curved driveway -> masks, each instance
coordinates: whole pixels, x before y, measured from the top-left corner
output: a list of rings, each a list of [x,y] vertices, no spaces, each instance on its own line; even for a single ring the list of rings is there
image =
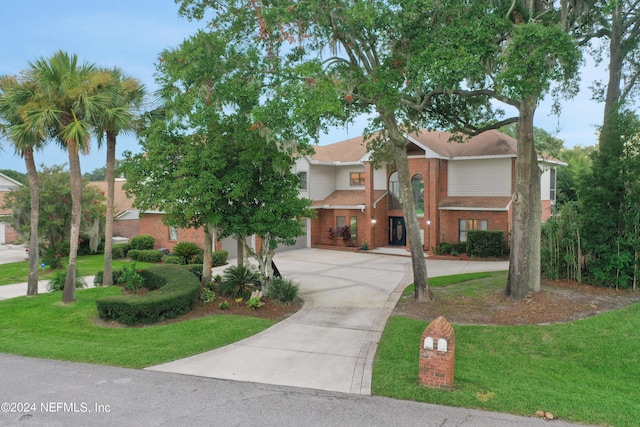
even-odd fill
[[[406,256],[394,256],[374,252],[348,252],[314,249],[305,249],[279,253],[275,260],[281,273],[299,284],[300,294],[305,303],[300,311],[263,332],[231,345],[187,358],[148,368],[153,370],[224,379],[300,387],[369,395],[371,391],[372,366],[378,342],[387,320],[406,285],[412,282],[411,259]],[[481,271],[507,270],[509,262],[452,261],[426,260],[429,277]]]

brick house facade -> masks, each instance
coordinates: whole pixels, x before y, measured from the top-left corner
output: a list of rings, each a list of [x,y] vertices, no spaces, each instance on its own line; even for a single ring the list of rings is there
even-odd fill
[[[508,247],[512,219],[511,196],[515,187],[516,140],[496,131],[488,131],[463,143],[449,142],[452,135],[444,132],[423,131],[415,134],[407,135],[409,164],[417,215],[425,252],[443,242],[454,243],[466,240],[466,232],[473,229],[502,230]],[[377,169],[372,166],[362,136],[329,145],[316,147],[315,154],[297,159],[296,170],[305,181],[301,189],[301,196],[311,198],[318,217],[311,222],[311,245],[317,247],[329,245],[358,247],[365,243],[370,248],[385,246],[408,246],[403,215],[397,196],[397,181],[394,164],[387,164]],[[549,218],[555,192],[555,168],[564,164],[554,159],[540,157],[543,219]],[[334,231],[346,225],[355,226],[355,235],[349,242],[341,241]]]

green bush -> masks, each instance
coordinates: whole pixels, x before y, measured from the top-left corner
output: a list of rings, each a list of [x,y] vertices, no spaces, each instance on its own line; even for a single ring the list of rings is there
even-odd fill
[[[456,256],[462,253],[467,253],[467,243],[461,242],[463,243],[453,243],[441,242],[437,247],[435,253],[438,255],[452,255]]]
[[[59,246],[45,248],[41,250],[41,261],[48,267],[52,269],[57,269],[62,267],[62,257],[68,254],[70,252],[62,252]]]
[[[154,248],[155,240],[153,236],[147,235],[139,235],[141,236],[136,236],[130,239],[129,244],[131,249],[144,250],[150,250]]]
[[[160,262],[164,259],[164,254],[158,250],[151,249],[149,250],[144,250],[130,249],[126,255],[133,260],[145,262],[154,263]]]
[[[186,265],[186,268],[197,277],[200,282],[202,280],[203,266],[202,264],[188,264],[190,265]]]
[[[267,296],[272,299],[276,300],[282,303],[292,303],[297,299],[298,295],[299,287],[292,280],[284,278],[273,278],[268,287]]]
[[[124,258],[126,257],[128,252],[131,248],[129,244],[128,243],[125,243],[121,244],[117,244],[112,246],[112,258],[115,259],[119,259]]]
[[[122,281],[122,277],[123,273],[122,269],[113,269],[112,272],[112,282],[114,285],[123,283]],[[93,280],[94,286],[102,286],[103,282],[104,272],[101,270],[96,273]]]
[[[176,256],[182,257],[184,261],[183,264],[190,264],[194,263],[195,258],[202,253],[202,250],[196,243],[187,241],[181,241],[176,244],[173,249],[171,255]]]
[[[173,255],[168,255],[164,256],[164,262],[165,264],[184,265],[184,259],[181,257]]]
[[[206,302],[212,302],[216,300],[216,296],[215,292],[208,288],[204,288],[201,292],[200,297],[201,301]]]
[[[469,256],[480,257],[503,257],[505,246],[504,234],[502,231],[472,230],[467,233],[468,238],[467,245],[467,253]]]
[[[249,298],[252,291],[260,285],[259,276],[257,272],[253,268],[242,265],[238,266],[233,266],[224,270],[222,280],[218,288],[219,292],[223,297],[230,293],[233,298]]]
[[[196,277],[181,265],[158,265],[143,269],[138,274],[143,276],[146,288],[153,290],[145,295],[120,295],[101,298],[96,301],[99,317],[105,320],[113,320],[126,325],[132,325],[140,323],[153,323],[168,318],[176,317],[190,311],[196,304],[199,292],[199,283]]]
[[[228,255],[228,251],[224,250],[220,250],[218,251],[214,251],[212,255],[212,267],[216,267],[226,265],[227,263]]]
[[[66,270],[56,271],[53,278],[49,282],[47,286],[49,291],[52,292],[62,291],[64,288],[66,280],[67,272]],[[76,289],[81,289],[86,287],[86,281],[81,277],[76,277],[75,281],[75,285]]]

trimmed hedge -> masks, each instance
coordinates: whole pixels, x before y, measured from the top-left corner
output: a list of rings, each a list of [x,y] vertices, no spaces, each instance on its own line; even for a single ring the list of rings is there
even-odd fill
[[[166,318],[173,318],[188,312],[193,309],[197,301],[199,293],[199,283],[197,277],[182,266],[176,265],[158,265],[143,269],[141,273],[145,281],[145,288],[152,290],[145,295],[120,295],[101,298],[96,301],[99,317],[105,320],[113,320],[126,325],[134,325],[140,323],[152,323],[160,321]]]
[[[144,250],[130,249],[127,253],[127,257],[131,258],[132,260],[153,263],[160,262],[164,259],[164,254],[158,250],[151,249],[149,250]]]
[[[215,267],[222,266],[227,264],[228,255],[228,251],[226,250],[217,250],[219,251],[214,251],[212,255],[212,266]]]
[[[505,247],[504,232],[500,231],[478,230],[470,230],[467,234],[467,255],[477,257],[503,257]]]
[[[119,259],[124,258],[126,257],[129,250],[131,249],[129,244],[128,243],[125,243],[121,244],[117,244],[112,246],[112,258],[115,259]]]
[[[467,253],[467,243],[464,242],[460,243],[452,243],[442,242],[437,246],[436,250],[436,254],[441,255],[458,255],[462,253]]]
[[[144,250],[150,250],[154,248],[155,238],[149,235],[141,235],[133,237],[129,240],[129,244],[131,249]]]

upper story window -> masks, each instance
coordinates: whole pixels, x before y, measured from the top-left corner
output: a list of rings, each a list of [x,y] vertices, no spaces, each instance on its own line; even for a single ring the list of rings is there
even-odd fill
[[[351,172],[350,175],[350,186],[364,186],[365,184],[365,173],[363,172]]]
[[[555,201],[556,199],[556,169],[551,167],[550,172],[550,200]]]
[[[297,175],[299,179],[299,187],[297,187],[301,190],[307,190],[307,172],[305,171],[300,171],[302,172],[298,172]]]

